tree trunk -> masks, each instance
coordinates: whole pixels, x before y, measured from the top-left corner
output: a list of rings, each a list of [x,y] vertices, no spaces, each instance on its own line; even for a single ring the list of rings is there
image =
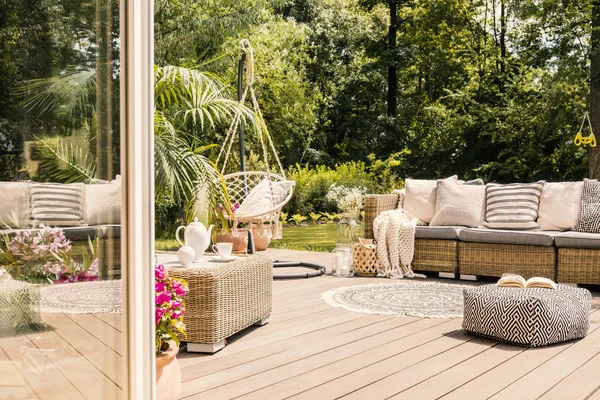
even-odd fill
[[[505,60],[506,58],[506,18],[505,1],[501,0],[500,13],[500,48],[501,54],[500,67],[500,71],[503,76],[506,70]]]
[[[96,72],[96,150],[97,164],[96,177],[100,179],[108,180],[112,178],[112,157],[113,153],[112,148],[112,85],[112,7],[111,0],[96,0],[96,39],[97,49]]]
[[[591,45],[590,68],[590,81],[589,104],[589,111],[591,123],[595,135],[600,135],[600,0],[594,0],[592,3],[592,26]],[[600,178],[600,147],[590,148],[588,153],[589,159],[589,174],[591,179],[596,179]]]
[[[396,57],[396,53],[397,41],[396,43],[398,17],[397,16],[397,4],[396,0],[392,0],[389,2],[390,16],[390,22],[388,34],[388,48],[390,57],[388,69],[388,116],[393,119],[396,115],[397,103],[397,78]]]

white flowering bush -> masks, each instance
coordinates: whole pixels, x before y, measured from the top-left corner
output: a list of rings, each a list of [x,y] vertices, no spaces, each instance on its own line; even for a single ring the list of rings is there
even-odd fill
[[[332,184],[326,196],[327,200],[336,204],[341,213],[347,215],[358,216],[363,207],[364,196],[368,190],[364,187],[353,187],[351,188],[340,185]]]

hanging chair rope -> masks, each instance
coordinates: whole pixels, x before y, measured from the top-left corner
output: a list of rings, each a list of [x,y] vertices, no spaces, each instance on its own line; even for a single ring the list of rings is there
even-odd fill
[[[273,154],[279,168],[281,174],[285,179],[285,171],[277,152],[273,141],[270,135],[267,127],[254,90],[255,71],[254,58],[254,51],[247,39],[240,40],[240,50],[246,54],[247,62],[245,74],[245,82],[246,86],[240,100],[240,104],[245,104],[249,92],[251,97],[252,105],[259,119],[259,130],[258,134],[266,167],[266,172],[270,175],[269,151],[269,147]],[[229,128],[222,147],[217,158],[217,165],[219,164],[224,152],[223,164],[221,170],[221,174],[225,173],[228,162],[241,118],[241,114],[237,113]]]
[[[246,56],[245,87],[240,98],[239,103],[243,105],[250,94],[251,103],[258,120],[256,127],[265,164],[265,172],[242,172],[225,175],[233,146],[238,130],[244,118],[241,112],[236,113],[228,130],[217,158],[216,164],[218,165],[222,162],[221,173],[224,177],[231,198],[238,203],[242,203],[249,189],[253,188],[260,180],[267,180],[272,198],[275,198],[273,188],[274,182],[279,182],[286,179],[284,169],[264,120],[254,88],[255,74],[254,51],[247,39],[243,39],[240,43],[240,49]],[[254,223],[259,224],[261,230],[265,222],[270,222],[271,234],[276,239],[281,237],[282,227],[278,217],[281,209],[290,199],[292,195],[291,189],[285,199],[271,209],[260,214],[245,216],[233,216],[233,230],[237,229],[238,222],[248,222],[251,230]],[[272,173],[271,168],[269,151],[271,151],[278,166],[281,175]]]

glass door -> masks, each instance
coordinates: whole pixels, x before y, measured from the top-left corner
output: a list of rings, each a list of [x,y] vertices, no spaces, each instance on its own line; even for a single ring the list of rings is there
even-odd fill
[[[138,54],[134,58],[130,34],[138,43],[151,42],[151,6],[141,5],[143,11],[135,18],[149,17],[132,29],[128,3],[111,0],[8,0],[0,5],[0,399],[152,399],[153,362],[150,284],[152,237],[145,243],[145,215],[132,211],[134,202],[141,209],[152,209],[151,189],[152,163],[140,164],[138,159],[151,160],[151,137],[136,136],[135,132],[152,126],[147,103],[136,111],[132,105],[151,97],[151,75],[139,68],[152,69],[151,57]],[[147,180],[143,185],[133,185],[140,176]],[[131,82],[136,67],[138,74],[137,83]],[[129,351],[133,343],[138,343],[137,351]],[[150,91],[144,95],[138,88],[142,87]],[[147,273],[140,263],[148,263]]]

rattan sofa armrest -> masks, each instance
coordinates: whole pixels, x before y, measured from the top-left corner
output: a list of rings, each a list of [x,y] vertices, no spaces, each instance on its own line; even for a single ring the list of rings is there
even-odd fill
[[[374,238],[373,229],[373,221],[378,215],[384,211],[395,209],[398,207],[398,202],[400,197],[398,193],[393,193],[391,194],[385,194],[381,195],[369,194],[366,196],[365,203],[364,232],[365,238]]]

